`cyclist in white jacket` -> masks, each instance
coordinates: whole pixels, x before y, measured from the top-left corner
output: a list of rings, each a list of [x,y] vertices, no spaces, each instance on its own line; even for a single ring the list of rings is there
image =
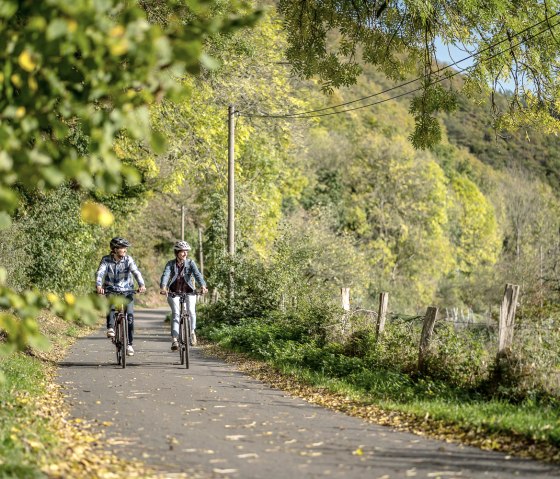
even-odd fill
[[[207,289],[205,280],[192,259],[187,259],[188,252],[191,250],[191,246],[185,241],[179,241],[174,246],[175,258],[167,262],[160,280],[160,291],[163,295],[169,292],[178,293],[187,293],[187,303],[191,320],[191,341],[192,345],[196,345],[196,306],[195,283],[192,277],[202,288],[202,292],[207,293]],[[172,297],[168,295],[167,298],[172,312],[171,329],[172,343],[171,350],[178,350],[178,342],[180,318],[180,297]]]

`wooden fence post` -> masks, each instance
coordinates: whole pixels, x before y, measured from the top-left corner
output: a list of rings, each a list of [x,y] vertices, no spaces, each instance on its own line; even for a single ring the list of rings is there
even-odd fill
[[[350,288],[341,288],[342,307],[345,311],[349,311],[350,309]]]
[[[513,334],[516,308],[520,289],[518,285],[510,284],[506,284],[506,285],[500,311],[498,334],[498,355],[499,357],[503,355],[507,349],[511,348],[513,340]]]
[[[384,330],[387,310],[388,306],[388,296],[389,296],[387,292],[381,292],[379,296],[379,304],[377,325],[376,332],[376,341],[377,343]]]
[[[422,374],[424,371],[425,365],[424,363],[429,349],[430,343],[431,338],[438,313],[438,308],[434,307],[428,307],[424,318],[422,331],[421,335],[419,351],[418,370]]]
[[[214,303],[218,302],[219,300],[219,291],[216,289],[212,289],[211,296],[211,302]]]

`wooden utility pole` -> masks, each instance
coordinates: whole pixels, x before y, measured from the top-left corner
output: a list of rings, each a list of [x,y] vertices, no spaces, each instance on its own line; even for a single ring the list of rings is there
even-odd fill
[[[341,295],[342,307],[344,311],[349,311],[350,309],[350,288],[345,287],[347,288],[341,288]]]
[[[181,241],[184,241],[185,234],[184,236],[185,230],[185,207],[183,206],[181,206]]]
[[[228,253],[233,257],[235,253],[235,223],[234,212],[235,207],[234,186],[234,179],[235,131],[235,109],[233,105],[230,105],[228,109],[228,124],[229,128],[228,137]]]
[[[200,271],[203,276],[204,274],[203,249],[202,234],[202,230],[199,226],[198,231],[199,252],[199,261]]]

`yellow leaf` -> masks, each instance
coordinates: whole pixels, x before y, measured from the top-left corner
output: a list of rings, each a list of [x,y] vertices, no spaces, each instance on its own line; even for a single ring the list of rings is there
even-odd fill
[[[75,304],[76,300],[75,296],[72,293],[68,293],[68,292],[64,294],[65,300],[68,305],[72,305]]]
[[[128,50],[129,44],[128,46],[128,41],[124,38],[112,45],[111,44],[110,50],[111,54],[115,56],[120,56],[125,54]]]
[[[78,24],[75,20],[71,19],[69,20],[67,20],[68,30],[70,33],[74,33],[77,29],[78,28]]]
[[[125,31],[124,27],[121,25],[116,25],[110,30],[109,35],[112,37],[121,37],[124,35]]]
[[[20,75],[16,74],[12,74],[10,78],[12,83],[16,86],[16,87],[21,88],[22,84],[22,81]]]
[[[82,205],[81,210],[81,217],[84,222],[90,224],[98,224],[103,227],[107,227],[111,225],[114,220],[114,216],[107,207],[98,203],[87,201]]]
[[[31,72],[36,68],[37,64],[33,59],[32,56],[29,52],[25,50],[19,55],[18,60],[20,67],[26,71]]]
[[[58,298],[56,294],[52,293],[48,293],[47,295],[47,299],[50,303],[54,303],[58,302]]]
[[[41,449],[44,447],[42,443],[38,441],[32,440],[27,439],[26,441],[29,446],[33,449]]]

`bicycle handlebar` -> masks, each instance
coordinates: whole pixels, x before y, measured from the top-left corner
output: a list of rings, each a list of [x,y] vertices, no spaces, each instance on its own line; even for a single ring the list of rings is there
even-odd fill
[[[111,295],[109,294],[121,295],[138,294],[140,290],[116,290],[104,288],[104,295]]]
[[[193,296],[200,296],[204,294],[201,290],[195,290],[195,291],[188,293],[181,293],[168,291],[166,292],[160,292],[161,295],[169,296],[174,297],[179,297],[192,295]]]

